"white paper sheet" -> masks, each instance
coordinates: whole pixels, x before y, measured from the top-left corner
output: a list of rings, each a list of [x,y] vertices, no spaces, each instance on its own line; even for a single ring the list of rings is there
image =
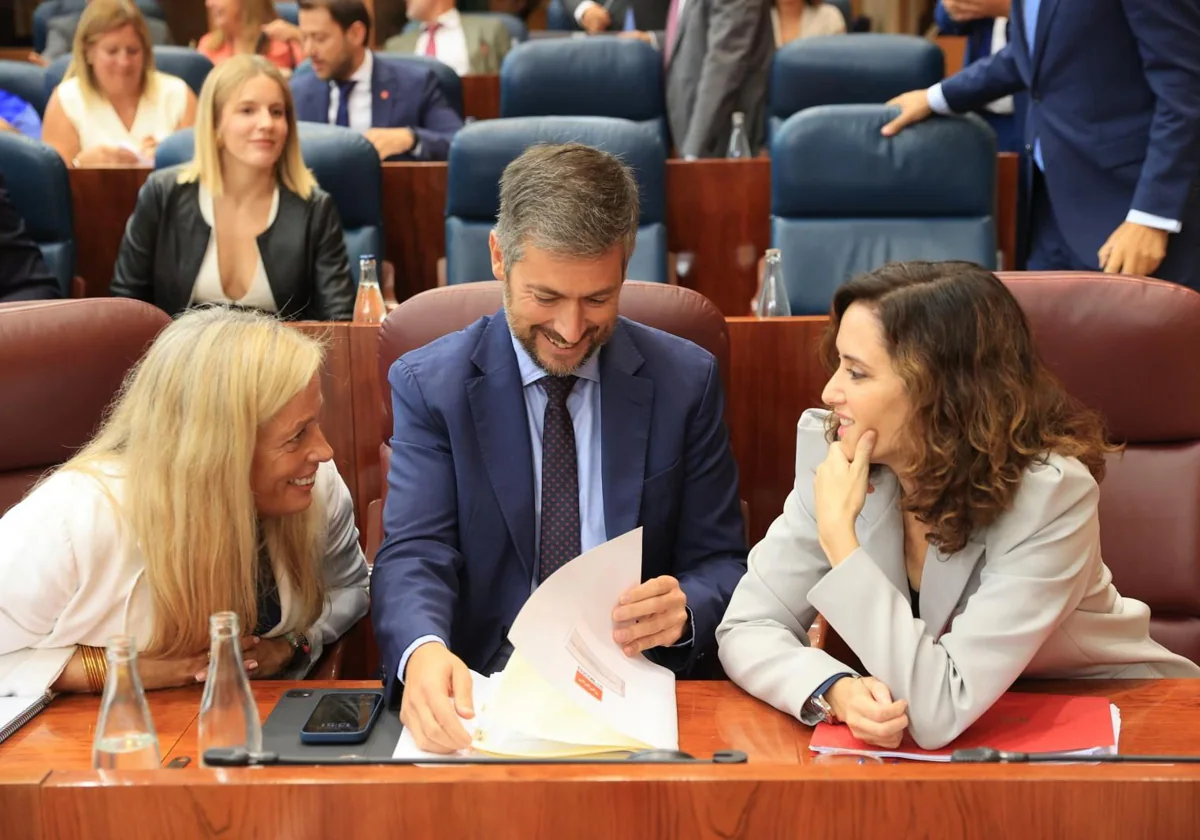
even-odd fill
[[[472,671],[472,693],[475,716],[469,719],[459,718],[465,729],[474,738],[482,715],[490,701],[496,685],[493,680]],[[442,759],[448,756],[420,750],[410,730],[404,727],[394,751],[393,758],[402,759],[438,758]],[[453,755],[468,760],[475,753],[467,748]]]

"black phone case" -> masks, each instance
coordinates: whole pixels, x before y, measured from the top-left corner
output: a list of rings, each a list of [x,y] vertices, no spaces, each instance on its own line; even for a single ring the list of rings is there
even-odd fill
[[[287,691],[277,703],[263,725],[263,750],[289,758],[315,759],[345,756],[360,756],[372,758],[391,758],[403,728],[395,711],[382,706],[367,740],[358,744],[303,744],[300,739],[301,730],[322,697],[331,694],[352,694],[371,693],[360,690],[315,689],[298,688]]]

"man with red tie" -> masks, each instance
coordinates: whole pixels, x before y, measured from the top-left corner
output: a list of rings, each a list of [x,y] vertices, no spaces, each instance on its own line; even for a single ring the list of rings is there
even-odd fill
[[[312,65],[312,73],[297,72],[290,81],[298,120],[338,125],[362,132],[378,151],[381,159],[432,161],[447,159],[451,138],[464,125],[461,116],[449,105],[433,71],[404,61],[390,60],[367,49],[372,20],[362,0],[300,0],[299,18],[305,51]]]
[[[460,14],[456,0],[407,0],[407,13],[409,21],[420,25],[388,39],[384,48],[389,52],[413,54],[434,58],[451,67],[461,76],[471,74],[498,74],[502,61],[511,48],[512,40],[508,29],[498,16],[489,14]]]

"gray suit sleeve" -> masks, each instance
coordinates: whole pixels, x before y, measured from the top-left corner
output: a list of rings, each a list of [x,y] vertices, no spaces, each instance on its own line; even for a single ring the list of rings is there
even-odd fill
[[[695,109],[688,123],[687,135],[678,149],[682,157],[702,156],[710,138],[720,135],[733,110],[732,103],[754,69],[749,58],[754,50],[761,20],[768,14],[768,0],[712,0],[707,37],[708,48],[704,58],[695,101]]]
[[[65,26],[60,20],[52,19],[48,24],[46,44],[41,55],[48,63],[71,52],[74,30],[74,26]]]
[[[838,673],[854,673],[852,669],[823,651],[809,647],[807,631],[817,613],[807,594],[830,570],[830,564],[818,542],[815,518],[810,509],[814,471],[826,452],[821,412],[807,412],[800,420],[797,437],[796,484],[784,503],[783,513],[749,554],[747,572],[736,588],[716,635],[722,667],[731,679],[752,694],[783,711],[798,717],[807,698],[824,682]]]

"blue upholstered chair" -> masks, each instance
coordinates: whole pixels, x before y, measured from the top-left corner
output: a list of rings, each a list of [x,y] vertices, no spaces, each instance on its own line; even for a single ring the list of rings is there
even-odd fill
[[[934,118],[911,127],[893,138],[882,138],[879,130],[899,112],[896,108],[879,105],[844,105],[809,108],[786,120],[772,141],[771,235],[773,247],[779,248],[793,315],[828,313],[834,289],[851,276],[902,260],[969,260],[994,269],[996,261],[995,200],[996,164],[995,136],[989,127],[976,117]]]
[[[511,39],[514,44],[523,42],[529,39],[529,30],[526,24],[518,17],[509,13],[477,12],[466,13],[474,17],[481,17],[485,16],[498,18],[508,31]],[[404,31],[408,32],[419,31],[422,26],[421,22],[411,20],[404,26]]]
[[[659,134],[665,149],[668,145],[662,61],[661,53],[641,41],[604,36],[583,39],[560,39],[532,41],[515,47],[505,59],[501,68],[501,117],[564,116],[597,116],[623,118],[638,123]]]
[[[47,101],[46,82],[46,70],[38,65],[23,61],[0,60],[0,89],[20,97],[32,105],[39,115],[43,115]]]
[[[24,221],[27,234],[40,248],[48,267],[58,280],[64,297],[71,295],[75,266],[75,246],[73,226],[73,204],[66,166],[59,155],[49,146],[13,133],[0,132],[0,168],[11,200]]]
[[[42,52],[45,48],[48,32],[49,20],[54,17],[75,12],[82,12],[87,0],[42,0],[33,11],[33,47],[36,52]],[[162,20],[165,16],[157,0],[136,0],[135,4],[145,17],[152,17]]]
[[[567,10],[562,0],[550,0],[547,10],[547,29],[555,31],[577,31],[581,29]]]
[[[299,21],[298,16],[299,8],[299,4],[294,2],[278,2],[274,4],[276,12],[280,18],[294,25],[298,25]]]
[[[298,134],[304,163],[310,168],[321,187],[334,198],[343,227],[346,248],[354,281],[358,283],[359,257],[372,254],[379,262],[384,259],[383,246],[381,167],[377,151],[361,134],[342,127],[303,122],[298,124]],[[159,169],[186,162],[193,157],[193,131],[186,129],[170,136],[158,144],[154,168]]]
[[[791,42],[777,51],[773,59],[769,86],[767,135],[769,140],[788,117],[806,108],[822,105],[855,104],[881,104],[906,91],[927,87],[942,80],[944,73],[944,56],[941,50],[929,40],[915,36],[883,34],[856,34],[852,36],[799,39]]]
[[[486,120],[468,125],[456,135],[450,150],[446,221],[447,284],[492,280],[488,235],[494,225],[499,206],[499,179],[505,167],[528,147],[541,142],[580,142],[613,153],[633,168],[638,181],[641,209],[636,247],[626,274],[630,279],[664,283],[668,280],[665,178],[665,147],[657,134],[624,120],[600,117],[541,117]]]
[[[452,68],[434,58],[393,52],[374,52],[375,59],[390,62],[406,62],[415,63],[432,70],[435,74],[439,87],[451,106],[461,116],[463,112],[462,80]],[[294,75],[312,73],[311,61],[307,58],[296,67]]]
[[[173,46],[154,46],[153,51],[156,68],[164,73],[182,78],[198,96],[206,77],[213,68],[212,62],[205,56],[189,48]],[[46,69],[45,96],[48,100],[54,88],[60,85],[72,56],[64,55],[53,61]]]

